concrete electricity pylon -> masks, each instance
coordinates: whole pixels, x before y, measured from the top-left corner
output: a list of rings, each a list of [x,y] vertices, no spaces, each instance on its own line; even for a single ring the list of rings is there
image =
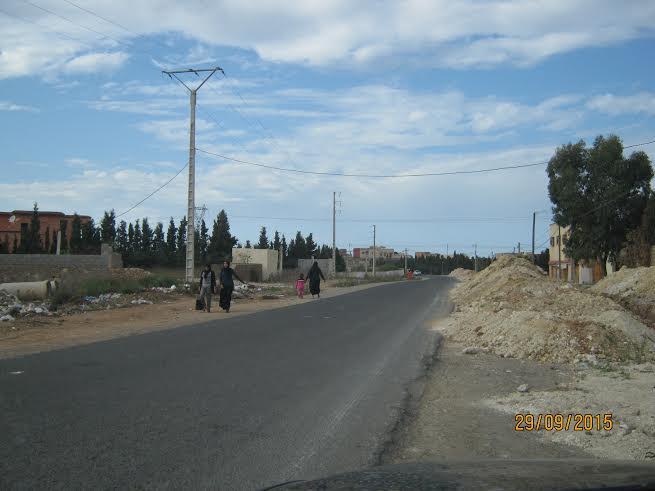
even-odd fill
[[[189,146],[188,183],[187,224],[186,254],[185,277],[186,283],[192,284],[195,278],[194,267],[195,208],[195,126],[196,100],[197,92],[216,71],[224,71],[219,67],[207,69],[191,69],[168,71],[161,71],[170,77],[175,79],[188,89],[190,96],[190,142]],[[192,88],[181,80],[177,75],[183,73],[187,74],[192,73],[199,77],[200,72],[210,72],[196,88]]]

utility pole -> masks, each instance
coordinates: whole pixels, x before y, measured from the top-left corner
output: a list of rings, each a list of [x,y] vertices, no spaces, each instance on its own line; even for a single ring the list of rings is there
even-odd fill
[[[334,274],[336,279],[336,192],[333,192],[333,231],[332,244],[333,248],[332,255],[332,265]]]
[[[189,151],[188,176],[187,230],[186,249],[185,280],[187,284],[192,284],[195,278],[194,267],[195,207],[195,132],[196,104],[197,92],[216,71],[224,71],[219,67],[208,69],[192,69],[169,71],[161,71],[171,77],[179,81],[190,92],[190,128]],[[191,88],[180,79],[177,74],[188,73],[194,73],[197,77],[199,72],[209,72],[205,79],[194,89]]]
[[[535,228],[536,216],[536,212],[533,212],[532,229],[532,261],[534,265],[536,261],[535,256]]]
[[[373,277],[375,277],[376,265],[376,225],[373,225],[373,258],[372,273]]]
[[[522,243],[518,242],[518,254],[521,254],[521,244]]]
[[[407,272],[407,248],[405,248],[404,263],[404,269],[405,275]]]
[[[475,271],[477,274],[478,270],[478,263],[477,248],[477,244],[474,244],[475,264]]]

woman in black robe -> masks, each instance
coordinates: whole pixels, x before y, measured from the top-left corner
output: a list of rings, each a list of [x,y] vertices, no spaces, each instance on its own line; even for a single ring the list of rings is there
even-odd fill
[[[245,284],[245,283],[230,266],[230,262],[226,260],[219,276],[220,282],[220,286],[219,305],[224,311],[229,313],[231,304],[232,295],[234,288],[234,282],[233,278],[235,278]]]
[[[307,275],[309,282],[309,288],[313,299],[316,294],[320,299],[320,283],[321,279],[326,280],[319,266],[317,261],[314,262]]]

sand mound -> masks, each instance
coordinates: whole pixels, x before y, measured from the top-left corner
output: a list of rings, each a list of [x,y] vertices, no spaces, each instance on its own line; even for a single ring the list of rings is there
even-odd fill
[[[542,270],[523,258],[503,256],[466,282],[459,283],[451,294],[456,306],[455,311],[443,328],[447,336],[471,346],[486,348],[502,356],[533,359],[542,361],[571,362],[589,358],[613,361],[642,361],[655,359],[655,331],[644,325],[636,317],[610,298],[599,296],[571,285],[550,280]]]
[[[615,273],[605,278],[592,287],[592,291],[609,296],[623,305],[627,308],[646,320],[653,326],[655,325],[655,267],[650,267],[628,268],[625,267]]]
[[[473,270],[458,268],[454,270],[447,276],[453,277],[461,281],[465,281],[471,278],[476,274]]]

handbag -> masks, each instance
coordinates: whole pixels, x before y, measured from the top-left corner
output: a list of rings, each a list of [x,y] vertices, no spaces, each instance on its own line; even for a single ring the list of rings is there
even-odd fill
[[[195,306],[195,310],[203,310],[204,308],[204,301],[202,298],[198,297],[196,300]]]

